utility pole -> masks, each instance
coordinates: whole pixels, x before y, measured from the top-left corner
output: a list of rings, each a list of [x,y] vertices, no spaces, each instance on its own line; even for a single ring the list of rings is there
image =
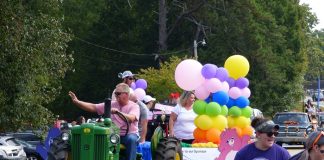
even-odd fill
[[[196,40],[194,40],[194,45],[193,43],[194,49],[194,59],[197,60],[198,60],[198,56],[197,49],[198,45]]]

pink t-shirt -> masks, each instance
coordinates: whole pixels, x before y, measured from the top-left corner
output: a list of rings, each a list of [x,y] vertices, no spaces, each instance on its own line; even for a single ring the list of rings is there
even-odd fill
[[[135,115],[136,119],[136,120],[131,123],[130,124],[128,133],[133,133],[138,134],[138,122],[140,111],[139,106],[135,103],[131,101],[129,101],[127,105],[122,106],[121,107],[117,101],[111,101],[111,108],[116,108],[121,112],[128,114]],[[120,135],[125,135],[126,130],[127,126],[126,122],[116,114],[111,114],[111,119],[120,129]],[[100,115],[104,114],[104,103],[99,103],[101,104],[96,104],[96,109],[98,114]]]

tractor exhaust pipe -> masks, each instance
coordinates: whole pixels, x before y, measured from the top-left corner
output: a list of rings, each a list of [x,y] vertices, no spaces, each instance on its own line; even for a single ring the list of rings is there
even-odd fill
[[[111,118],[111,99],[110,98],[106,98],[104,102],[104,118]]]

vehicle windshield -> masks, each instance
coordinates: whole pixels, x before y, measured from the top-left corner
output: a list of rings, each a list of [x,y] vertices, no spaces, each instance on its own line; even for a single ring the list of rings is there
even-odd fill
[[[5,141],[10,145],[15,146],[19,146],[20,145],[14,138],[10,138]]]
[[[277,124],[296,124],[294,125],[303,124],[309,123],[309,121],[306,115],[302,114],[279,114],[274,117],[274,122]]]

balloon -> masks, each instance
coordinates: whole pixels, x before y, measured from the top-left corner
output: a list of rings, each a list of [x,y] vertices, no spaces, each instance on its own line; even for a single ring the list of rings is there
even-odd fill
[[[211,102],[209,103],[208,103],[206,107],[206,111],[205,111],[207,115],[211,116],[215,116],[220,114],[221,112],[221,108],[219,104],[215,102]]]
[[[204,114],[205,114],[205,110],[207,103],[204,101],[200,100],[196,100],[193,105],[193,109],[195,113],[199,115]]]
[[[247,78],[241,77],[242,78],[238,78],[235,82],[235,86],[241,89],[246,88],[244,87],[248,87],[249,83],[249,80]]]
[[[210,142],[212,142],[216,144],[219,144],[220,142],[220,137],[221,133],[218,129],[214,128],[212,128],[208,130],[206,135],[206,139]]]
[[[240,89],[236,87],[231,87],[233,88],[230,88],[228,92],[229,96],[233,99],[236,99],[241,96],[241,90]]]
[[[238,79],[240,77],[244,77],[248,74],[250,66],[248,61],[244,56],[238,55],[232,55],[234,56],[230,56],[225,62],[224,66],[227,70],[229,72],[229,76],[235,79]]]
[[[207,103],[211,102],[212,98],[211,100],[211,97],[207,97],[204,101]]]
[[[248,106],[242,109],[241,110],[242,114],[241,115],[247,118],[250,118],[252,113],[252,108]]]
[[[226,105],[222,105],[224,106],[221,106],[221,115],[227,116],[228,112],[228,107]]]
[[[207,91],[205,87],[203,86],[205,85],[203,85],[199,86],[199,87],[195,89],[195,95],[198,99],[203,100],[207,98],[208,98],[208,97],[210,93],[211,92]]]
[[[230,97],[226,105],[228,108],[232,108],[231,107],[236,105],[235,102],[235,100],[231,98]]]
[[[136,85],[133,81],[131,84],[131,87],[134,91],[136,89]]]
[[[217,68],[217,66],[213,64],[205,64],[202,68],[201,72],[202,76],[206,78],[207,79],[213,78],[215,76]]]
[[[249,88],[245,87],[246,88],[241,89],[242,96],[247,97],[245,98],[249,98],[251,94],[251,92]]]
[[[204,130],[202,130],[198,128],[196,128],[193,133],[193,135],[195,140],[206,140],[206,131]]]
[[[196,117],[194,121],[195,126],[196,126],[201,129],[203,130],[207,130],[211,128],[213,124],[213,123],[210,117],[206,115],[200,115]]]
[[[254,130],[253,129],[251,126],[248,126],[242,129],[242,134],[244,135],[248,135],[249,136],[253,135]]]
[[[241,96],[242,97],[238,97],[235,101],[236,106],[240,107],[238,108],[243,108],[249,105],[250,105],[250,104],[249,100],[245,97]]]
[[[229,85],[230,88],[235,86],[235,80],[233,78],[229,77],[228,77],[226,81]]]
[[[222,82],[226,80],[227,80],[228,76],[228,72],[225,68],[221,67],[217,69],[216,72],[215,77],[217,78]]]
[[[241,109],[239,107],[235,106],[234,106],[230,108],[229,111],[229,115],[232,116],[236,117],[241,115]]]
[[[217,102],[219,105],[223,105],[227,104],[228,100],[229,102],[229,97],[227,93],[223,91],[219,91],[215,93],[213,93],[212,98],[213,102]]]
[[[250,126],[251,123],[250,118],[247,118],[243,116],[240,116],[236,118],[235,121],[235,126],[242,128],[244,128],[248,126]]]
[[[222,115],[217,115],[219,116],[211,117],[211,118],[213,122],[213,128],[217,128],[218,130],[222,131],[226,128],[228,127],[227,120],[227,118],[226,117]]]
[[[142,101],[144,98],[146,94],[147,93],[143,90],[145,89],[139,88],[138,88],[134,90],[134,94],[135,94],[138,100]]]
[[[228,116],[227,119],[228,127],[231,128],[235,126],[235,121],[234,117],[230,116]]]
[[[218,91],[222,89],[222,82],[216,78],[212,78],[207,80],[206,80],[204,84],[205,87],[207,91],[212,92],[212,93]]]
[[[202,65],[197,61],[192,59],[188,59],[179,63],[176,68],[175,73],[175,80],[177,85],[184,90],[191,91],[195,89],[201,85],[205,80],[201,73],[202,67]]]
[[[145,90],[147,88],[147,84],[146,80],[142,79],[138,79],[135,83],[137,88],[141,88]]]
[[[229,84],[225,81],[223,82],[222,83],[222,89],[221,90],[226,92],[226,94],[229,90]]]

